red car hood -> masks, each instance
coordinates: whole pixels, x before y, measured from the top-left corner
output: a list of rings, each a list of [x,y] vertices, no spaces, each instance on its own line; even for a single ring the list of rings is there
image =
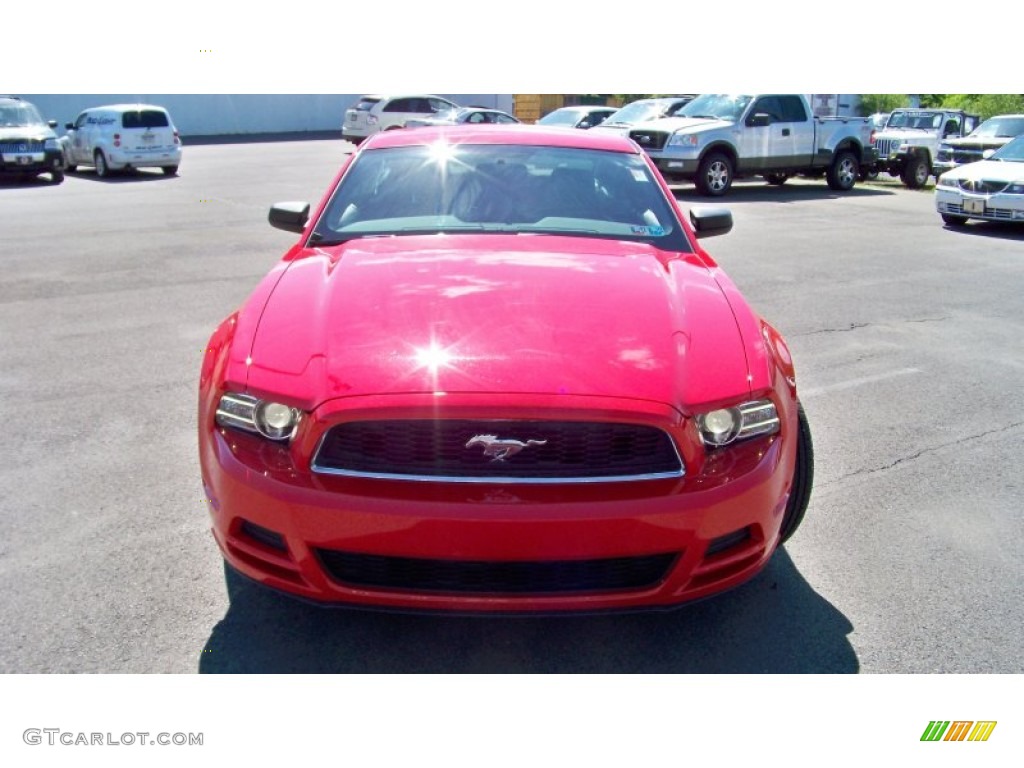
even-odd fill
[[[306,410],[335,397],[426,392],[565,394],[643,399],[680,407],[749,393],[746,359],[734,316],[710,270],[691,254],[669,255],[643,244],[571,237],[490,234],[367,238],[329,249],[306,249],[290,264],[265,305],[250,351],[248,390],[263,396],[277,395]]]

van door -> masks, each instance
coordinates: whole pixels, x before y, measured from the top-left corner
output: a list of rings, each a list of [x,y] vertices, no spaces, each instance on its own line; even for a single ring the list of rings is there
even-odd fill
[[[84,151],[84,147],[86,128],[85,129],[88,112],[83,112],[77,118],[72,128],[68,132],[69,141],[68,145],[70,161],[74,164],[87,163],[90,159]]]

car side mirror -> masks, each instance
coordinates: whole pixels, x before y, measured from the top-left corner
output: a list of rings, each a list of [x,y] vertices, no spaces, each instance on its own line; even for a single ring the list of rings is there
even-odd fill
[[[990,148],[983,151],[982,157],[986,160],[992,157],[996,150]]]
[[[587,129],[591,127],[591,123],[588,121],[582,121],[576,126],[580,129]]]
[[[750,127],[765,127],[770,125],[772,120],[770,115],[766,113],[756,113],[747,118],[747,125]]]
[[[273,227],[287,231],[301,234],[304,230],[309,218],[310,204],[305,202],[283,202],[272,205],[268,217],[269,222]]]
[[[731,210],[723,208],[703,208],[690,209],[690,219],[697,238],[705,238],[725,234],[732,230],[733,223]]]
[[[47,120],[47,125],[52,129],[57,128],[59,123],[55,120],[49,120],[48,122]]]
[[[74,123],[65,123],[64,128],[67,130],[74,130],[75,128]]]

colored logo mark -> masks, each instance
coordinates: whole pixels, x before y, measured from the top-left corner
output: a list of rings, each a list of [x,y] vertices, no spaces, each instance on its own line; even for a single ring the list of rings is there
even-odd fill
[[[997,721],[930,721],[920,740],[925,741],[987,741],[997,724]]]

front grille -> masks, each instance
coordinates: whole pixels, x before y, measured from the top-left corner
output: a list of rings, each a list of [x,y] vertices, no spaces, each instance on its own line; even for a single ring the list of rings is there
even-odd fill
[[[905,140],[897,138],[898,139],[877,139],[875,143],[875,147],[878,157],[882,158],[897,150],[904,141]]]
[[[7,141],[0,144],[0,153],[9,154],[31,152],[40,152],[44,151],[44,142],[40,140],[19,140],[15,141]]]
[[[997,194],[1002,192],[1009,186],[1008,182],[1000,180],[970,179],[961,179],[959,183],[960,188],[971,192],[987,194]]]
[[[645,425],[591,422],[491,420],[387,420],[351,422],[334,426],[324,436],[313,460],[313,471],[350,476],[457,482],[497,482],[552,483],[658,479],[683,475],[683,467],[671,437],[660,429]]]
[[[668,134],[665,132],[646,129],[638,129],[630,132],[630,137],[645,150],[659,150],[663,148],[668,138]]]
[[[327,574],[337,582],[355,587],[434,593],[526,595],[637,590],[652,587],[663,580],[677,557],[677,553],[665,553],[647,556],[581,560],[545,561],[459,561],[380,556],[330,550],[317,550],[318,557]]]
[[[980,148],[968,149],[954,149],[952,153],[952,159],[957,164],[964,164],[982,160],[984,151]]]

